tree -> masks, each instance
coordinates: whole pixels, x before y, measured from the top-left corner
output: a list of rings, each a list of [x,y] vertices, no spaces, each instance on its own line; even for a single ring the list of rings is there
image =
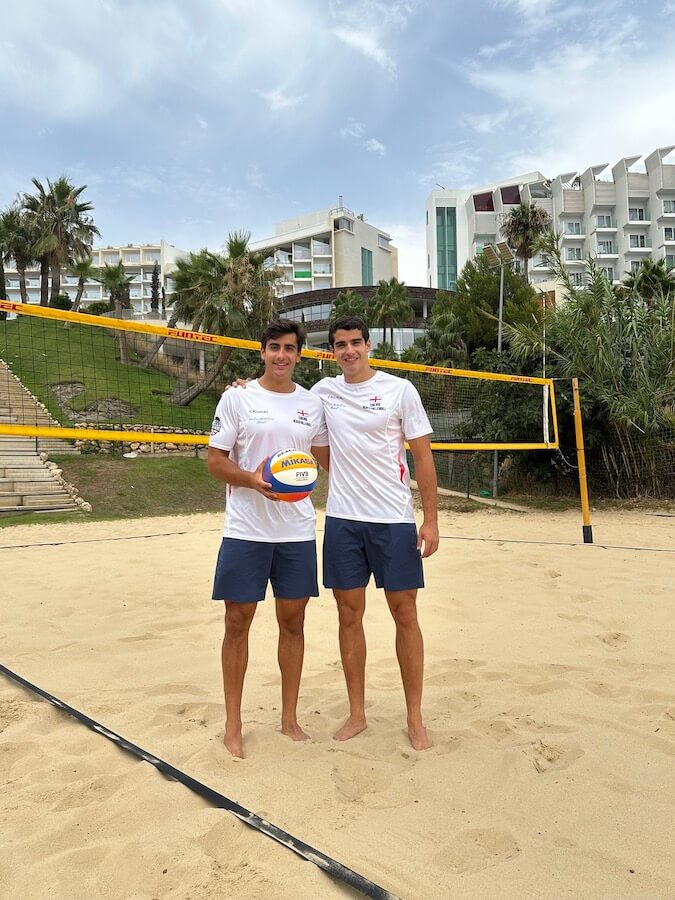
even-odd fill
[[[368,320],[370,309],[367,299],[363,295],[352,289],[348,289],[338,293],[333,303],[331,311],[331,318],[334,319],[345,317],[356,317],[361,319],[368,324]]]
[[[374,293],[369,307],[371,324],[383,327],[383,338],[386,338],[386,328],[390,328],[390,344],[393,348],[394,340],[394,327],[414,318],[414,312],[409,302],[407,288],[404,282],[399,282],[397,278],[393,277],[388,281],[380,280]]]
[[[559,247],[552,245],[547,256],[556,276],[565,284],[566,301],[547,314],[546,348],[552,374],[559,377],[578,377],[582,379],[585,440],[589,453],[599,460],[594,472],[598,486],[611,489],[617,496],[667,496],[673,492],[672,465],[675,421],[675,292],[666,293],[659,288],[646,300],[635,287],[618,294],[591,259],[587,263],[588,287],[581,288],[571,285],[566,277]],[[515,328],[508,328],[514,358],[522,361],[543,348],[542,330],[522,324]]]
[[[16,203],[0,214],[0,254],[3,263],[13,260],[18,273],[21,301],[28,304],[28,298],[26,286],[26,271],[36,259],[35,250],[35,235],[25,211]],[[3,279],[2,292],[4,297],[6,292]]]
[[[628,274],[623,280],[620,290],[629,296],[635,293],[639,294],[644,300],[650,301],[660,294],[667,296],[675,292],[675,271],[668,269],[664,258],[658,260],[646,259],[641,262],[635,271]]]
[[[130,307],[129,290],[129,285],[133,280],[132,276],[127,276],[121,261],[114,265],[107,264],[97,270],[96,278],[108,292],[110,301],[110,307],[117,317],[121,318],[124,309]],[[129,364],[129,357],[127,335],[125,331],[121,330],[118,333],[120,352],[120,363]]]
[[[151,289],[151,309],[154,313],[159,311],[160,297],[160,270],[159,263],[155,261],[152,272]]]
[[[248,232],[234,232],[229,235],[225,255],[205,250],[178,261],[173,277],[175,288],[173,303],[179,303],[185,320],[193,330],[228,336],[257,339],[262,329],[276,314],[276,299],[272,288],[279,271],[264,267],[268,251],[250,253],[247,246]],[[189,384],[190,356],[187,352],[172,400],[174,404],[187,405],[197,396],[212,385],[230,356],[233,348],[222,346],[203,377],[195,384]]]
[[[453,325],[464,344],[469,356],[480,348],[496,349],[498,337],[498,320],[500,285],[500,274],[498,269],[490,268],[484,256],[480,255],[475,259],[467,262],[459,276],[455,294],[448,303],[454,318]],[[535,289],[510,268],[505,268],[502,322],[514,325],[520,322],[531,323],[540,319],[541,308]]]
[[[85,256],[80,259],[72,263],[69,268],[70,273],[78,278],[77,293],[72,308],[72,312],[78,312],[84,291],[87,282],[93,280],[96,271],[93,265],[91,256]]]
[[[87,185],[75,187],[64,175],[52,183],[48,178],[46,187],[36,178],[31,179],[37,194],[24,194],[23,205],[36,232],[36,250],[41,260],[41,304],[46,305],[47,286],[47,270],[51,271],[51,297],[60,293],[61,272],[72,260],[89,254],[95,237],[100,234],[89,213],[93,208],[92,204],[79,200]]]
[[[533,202],[522,202],[504,216],[501,225],[501,231],[506,241],[514,251],[517,257],[523,261],[524,273],[524,280],[529,281],[529,261],[536,251],[537,240],[550,228],[551,218],[547,211],[538,206]]]

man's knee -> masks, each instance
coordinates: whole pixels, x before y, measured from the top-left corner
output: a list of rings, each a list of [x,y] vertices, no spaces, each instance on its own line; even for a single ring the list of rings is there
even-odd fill
[[[417,591],[412,589],[411,591],[395,592],[386,594],[391,613],[397,626],[405,628],[417,626],[417,609],[416,605]]]
[[[297,637],[302,635],[304,630],[305,609],[305,605],[298,601],[297,604],[281,607],[277,606],[277,619],[280,631],[289,636]]]
[[[360,591],[356,592],[348,591],[342,592],[334,591],[336,601],[340,626],[344,628],[358,627],[361,625],[365,609],[365,594]]]
[[[227,602],[225,612],[225,632],[226,638],[234,640],[245,638],[248,634],[253,617],[255,613],[257,604],[253,603],[240,604]]]

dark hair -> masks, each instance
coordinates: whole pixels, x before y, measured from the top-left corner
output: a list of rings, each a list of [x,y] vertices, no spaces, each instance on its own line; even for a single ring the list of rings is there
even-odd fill
[[[345,316],[332,321],[329,325],[328,342],[331,348],[334,344],[334,335],[337,330],[360,331],[363,338],[366,343],[370,338],[369,329],[365,323],[361,318],[353,316]]]
[[[261,335],[261,345],[264,350],[268,342],[284,335],[294,334],[296,338],[297,348],[301,350],[305,340],[306,335],[304,330],[299,323],[286,319],[278,319],[269,323]]]

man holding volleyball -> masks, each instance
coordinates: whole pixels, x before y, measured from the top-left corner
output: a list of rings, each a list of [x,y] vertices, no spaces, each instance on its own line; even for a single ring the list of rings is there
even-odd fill
[[[310,497],[294,502],[280,502],[262,472],[267,458],[284,447],[315,453],[325,462],[328,442],[321,400],[291,380],[300,356],[305,334],[297,323],[287,320],[272,321],[261,337],[261,353],[265,374],[250,383],[247,390],[224,392],[216,408],[208,450],[208,472],[228,485],[225,525],[214,578],[213,599],[225,602],[225,633],[221,649],[226,713],[224,744],[234,757],[243,757],[241,706],[244,679],[248,660],[248,635],[258,602],[263,600],[269,580],[274,592],[279,630],[278,655],[282,689],[281,731],[295,741],[308,739],[297,720],[297,704],[304,652],[304,615],[309,596],[318,596],[314,510]]]
[[[433,745],[424,725],[421,711],[424,647],[416,610],[417,589],[423,586],[422,559],[436,552],[439,541],[437,517],[437,479],[430,446],[431,426],[417,391],[409,381],[371,368],[367,357],[371,346],[367,325],[358,318],[348,317],[331,322],[328,341],[343,375],[320,380],[310,391],[323,402],[330,447],[330,469],[323,557],[324,586],[333,589],[339,615],[339,644],[349,703],[349,717],[333,737],[343,742],[362,732],[367,726],[365,711],[365,674],[366,646],[363,625],[366,587],[373,573],[377,588],[383,588],[396,628],[396,648],[407,708],[407,731],[414,750],[425,750]],[[416,533],[405,448],[406,439],[411,451],[423,508],[423,524]]]

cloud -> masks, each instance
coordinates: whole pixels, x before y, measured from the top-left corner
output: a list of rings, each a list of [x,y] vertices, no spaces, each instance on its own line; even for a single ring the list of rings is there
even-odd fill
[[[362,137],[364,133],[364,126],[353,118],[349,118],[349,124],[340,129],[340,135],[344,138],[354,138],[358,139]]]
[[[207,130],[209,127],[208,123],[202,116],[197,113],[195,116],[195,121],[198,126],[203,130]]]
[[[395,76],[396,72],[395,64],[385,49],[381,46],[373,33],[354,29],[336,28],[332,32],[338,39],[375,62],[390,76]]]
[[[502,111],[495,113],[479,114],[467,113],[460,118],[460,121],[478,133],[485,134],[490,134],[496,131],[511,117],[511,113],[507,111]]]
[[[299,95],[293,96],[285,93],[283,89],[277,88],[267,92],[254,88],[252,91],[266,101],[271,111],[276,112],[297,106],[304,98]]]
[[[371,138],[365,141],[365,146],[368,151],[372,153],[377,153],[382,156],[386,155],[386,146],[375,138]]]
[[[515,43],[511,40],[505,40],[493,45],[485,45],[479,48],[478,55],[486,59],[490,59],[510,48]]]
[[[452,188],[461,188],[475,187],[479,174],[482,158],[479,150],[467,142],[463,142],[433,147],[429,149],[430,162],[425,166],[425,171],[417,175],[418,182],[427,189],[431,189],[436,184]],[[484,174],[479,181],[485,180]]]
[[[386,146],[380,141],[373,137],[365,137],[366,131],[365,126],[354,118],[350,118],[348,124],[340,129],[340,136],[344,139],[354,140],[361,146],[371,153],[376,153],[382,156],[386,155]]]
[[[675,109],[675,86],[662,74],[672,68],[672,46],[675,39],[675,27],[670,23],[670,36],[663,34],[659,44],[644,45],[639,25],[632,17],[624,18],[620,28],[602,31],[602,41],[597,40],[601,21],[589,17],[587,32],[570,41],[557,40],[537,54],[528,65],[520,58],[517,65],[505,63],[488,67],[469,65],[468,75],[470,83],[498,105],[498,112],[464,116],[462,120],[481,133],[487,133],[505,115],[519,128],[510,130],[508,151],[498,148],[493,161],[494,177],[506,177],[517,172],[538,169],[550,176],[604,162],[614,162],[625,156],[638,153],[647,154],[657,147],[675,143],[673,120],[664,111]]]

